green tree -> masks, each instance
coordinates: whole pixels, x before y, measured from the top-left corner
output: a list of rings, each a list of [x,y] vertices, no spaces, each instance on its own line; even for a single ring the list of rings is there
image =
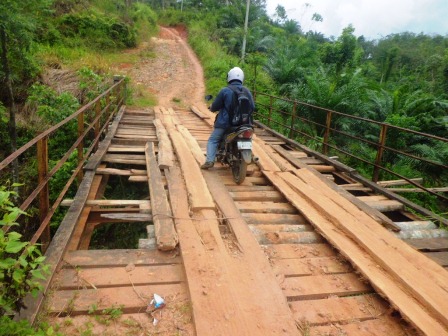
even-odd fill
[[[12,153],[17,149],[17,140],[16,117],[17,110],[15,102],[14,81],[19,81],[28,76],[35,74],[37,70],[36,65],[31,57],[32,53],[31,49],[39,21],[44,20],[48,13],[51,2],[50,0],[20,1],[16,0],[2,0],[0,3],[0,43],[1,47],[0,60],[0,79],[4,87],[6,87],[6,95],[2,99],[9,112],[9,125],[10,147]],[[17,180],[17,162],[15,162],[13,167],[14,173],[13,172],[15,183]]]

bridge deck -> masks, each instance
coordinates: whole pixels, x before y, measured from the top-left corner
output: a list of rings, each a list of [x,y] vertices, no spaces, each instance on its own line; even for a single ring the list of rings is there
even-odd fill
[[[132,326],[121,323],[116,330],[147,330],[163,334],[234,335],[328,335],[337,333],[347,335],[395,335],[424,333],[430,335],[448,334],[445,313],[448,309],[446,288],[448,273],[442,267],[448,267],[448,236],[429,221],[424,221],[406,212],[401,203],[376,194],[367,187],[358,184],[345,173],[285,141],[266,129],[257,128],[254,149],[260,160],[259,165],[250,165],[245,183],[238,185],[234,183],[229,169],[218,164],[210,171],[200,171],[212,119],[204,112],[158,108],[154,110],[123,110],[111,127],[107,137],[85,168],[94,174],[88,188],[76,196],[84,200],[78,216],[72,216],[73,229],[65,234],[66,245],[58,249],[62,259],[51,284],[52,294],[46,305],[54,321],[58,321],[68,333],[86,323],[86,319],[113,307],[119,307]],[[148,238],[139,240],[140,248],[133,250],[89,250],[93,231],[104,223],[142,222],[147,224]],[[117,175],[147,191],[147,197],[137,200],[104,200],[105,188]],[[145,311],[154,293],[164,296],[167,306],[149,316]],[[170,251],[157,251],[175,246],[178,240],[179,246]],[[63,322],[69,315],[75,321],[70,324]],[[152,325],[154,317],[161,321],[156,327]],[[164,127],[169,138],[165,139],[160,124]],[[164,166],[155,172],[154,163],[160,165]],[[104,323],[96,328],[107,328]]]

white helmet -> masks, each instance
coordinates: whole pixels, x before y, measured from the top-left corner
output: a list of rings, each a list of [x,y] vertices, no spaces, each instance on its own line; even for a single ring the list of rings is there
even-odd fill
[[[241,68],[237,67],[234,67],[228,72],[227,77],[227,82],[229,83],[233,80],[237,80],[241,81],[242,84],[244,80],[244,73]]]

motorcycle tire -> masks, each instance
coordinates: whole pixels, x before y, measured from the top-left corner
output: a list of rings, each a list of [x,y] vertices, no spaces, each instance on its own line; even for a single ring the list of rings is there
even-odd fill
[[[233,164],[232,167],[232,172],[234,181],[239,185],[240,184],[244,182],[246,176],[247,168],[247,163],[241,158],[240,157],[237,164]]]

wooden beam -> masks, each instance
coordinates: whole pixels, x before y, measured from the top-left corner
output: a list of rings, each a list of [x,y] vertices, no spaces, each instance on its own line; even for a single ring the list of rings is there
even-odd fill
[[[156,160],[153,143],[148,142],[145,147],[146,162],[147,170],[149,173],[148,179],[150,193],[150,197],[157,244],[158,249],[164,251],[174,250],[178,243],[178,238],[177,233],[174,227],[174,223],[166,192],[162,180],[162,176]]]
[[[153,220],[153,216],[149,214],[141,213],[106,213],[100,215],[101,218],[119,220],[125,222],[150,222]]]
[[[208,119],[211,117],[201,112],[196,106],[192,105],[190,108],[192,112],[196,114],[199,118],[204,119]]]
[[[194,157],[189,146],[187,144],[182,135],[175,126],[176,122],[168,116],[164,117],[163,121],[169,133],[171,139],[181,166],[183,175],[185,180],[188,191],[191,209],[194,211],[204,209],[215,209],[215,205],[205,182],[199,166]]]
[[[159,119],[155,119],[154,122],[156,129],[158,141],[158,163],[160,169],[165,169],[171,167],[173,163],[174,158],[173,149],[166,130],[161,120]]]

